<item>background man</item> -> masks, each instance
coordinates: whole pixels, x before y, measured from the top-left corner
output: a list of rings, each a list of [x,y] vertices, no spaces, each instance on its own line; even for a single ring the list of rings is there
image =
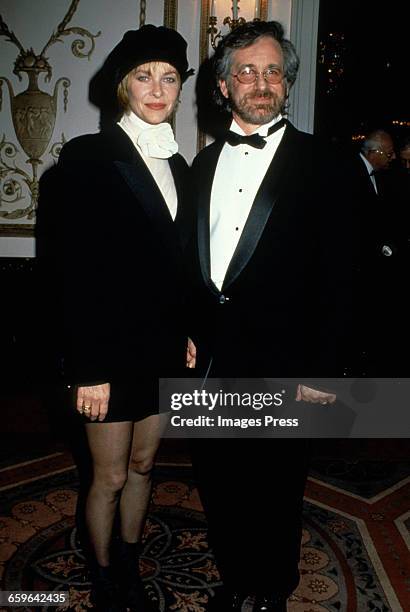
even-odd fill
[[[193,189],[197,196],[197,224],[192,252],[194,293],[191,308],[195,318],[192,337],[197,349],[197,366],[211,375],[225,377],[296,377],[302,382],[309,377],[335,377],[343,375],[346,334],[351,308],[351,221],[345,176],[341,172],[342,166],[309,135],[300,132],[284,119],[289,90],[296,78],[299,61],[292,43],[284,38],[283,27],[277,22],[251,22],[235,29],[221,41],[215,54],[214,63],[217,86],[215,92],[217,102],[232,112],[231,130],[225,136],[199,153],[193,165]],[[306,474],[306,447],[304,440],[233,439],[196,442],[194,458],[216,558],[225,587],[211,602],[211,610],[240,610],[245,596],[255,595],[254,611],[285,612],[287,598],[297,586],[301,533],[301,513]],[[332,404],[336,396],[298,384],[295,399]]]
[[[408,205],[404,204],[403,179],[400,169],[393,167],[396,156],[392,136],[383,129],[376,129],[366,134],[359,154],[354,162],[352,173],[353,185],[357,195],[357,216],[360,228],[359,301],[362,313],[359,319],[359,332],[362,356],[361,373],[372,376],[387,377],[399,375],[405,363],[400,346],[405,350],[405,344],[400,341],[407,326],[407,301],[404,290],[404,279],[407,274],[408,262]]]

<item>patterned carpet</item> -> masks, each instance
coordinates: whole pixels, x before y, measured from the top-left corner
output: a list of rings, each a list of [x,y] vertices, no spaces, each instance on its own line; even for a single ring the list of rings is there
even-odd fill
[[[359,496],[357,484],[343,487],[334,474],[330,477],[320,465],[308,482],[304,510],[304,529],[300,564],[302,581],[288,603],[288,612],[406,612],[410,610],[410,569],[409,565],[410,519],[410,478],[402,468],[390,475],[387,487],[382,487],[376,478],[373,487],[367,484],[366,497]],[[0,563],[1,589],[6,590],[31,590],[70,591],[70,603],[59,607],[40,609],[82,612],[91,609],[88,578],[74,523],[74,517],[78,487],[78,477],[69,455],[63,452],[0,470]],[[153,499],[145,531],[141,570],[147,591],[161,612],[206,612],[208,599],[220,583],[211,551],[208,547],[206,524],[196,489],[193,484],[189,467],[158,467]],[[25,611],[37,608],[14,608]],[[251,609],[250,602],[243,609]]]

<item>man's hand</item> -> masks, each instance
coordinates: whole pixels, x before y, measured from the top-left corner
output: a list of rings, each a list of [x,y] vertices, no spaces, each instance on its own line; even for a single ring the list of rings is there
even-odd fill
[[[296,396],[296,401],[305,401],[310,403],[333,404],[336,400],[336,395],[332,393],[328,393],[310,388],[304,385],[298,385]]]
[[[196,349],[195,345],[192,340],[188,338],[187,348],[186,361],[186,367],[191,368],[195,368],[196,364]]]
[[[87,417],[92,421],[96,420],[101,421],[105,419],[108,409],[108,404],[110,396],[110,383],[105,383],[99,385],[78,387],[77,392],[77,399],[76,408],[79,413]]]

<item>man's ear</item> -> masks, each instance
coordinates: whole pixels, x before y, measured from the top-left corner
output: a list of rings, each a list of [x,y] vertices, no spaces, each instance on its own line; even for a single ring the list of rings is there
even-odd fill
[[[219,81],[219,87],[222,94],[225,98],[227,98],[229,97],[227,84],[225,80],[221,79]]]
[[[372,163],[372,159],[374,162],[376,155],[374,152],[375,151],[369,150],[371,151],[367,151],[364,155],[369,162],[373,165]]]

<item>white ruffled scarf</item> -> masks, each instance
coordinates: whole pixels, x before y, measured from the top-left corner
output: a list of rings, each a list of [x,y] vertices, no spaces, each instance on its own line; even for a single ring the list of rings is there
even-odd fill
[[[152,125],[139,118],[132,110],[129,114],[124,114],[118,123],[131,139],[136,147],[138,147],[142,154],[147,157],[159,159],[166,159],[178,152],[178,145],[174,138],[174,135],[170,124],[166,122],[155,125]]]

